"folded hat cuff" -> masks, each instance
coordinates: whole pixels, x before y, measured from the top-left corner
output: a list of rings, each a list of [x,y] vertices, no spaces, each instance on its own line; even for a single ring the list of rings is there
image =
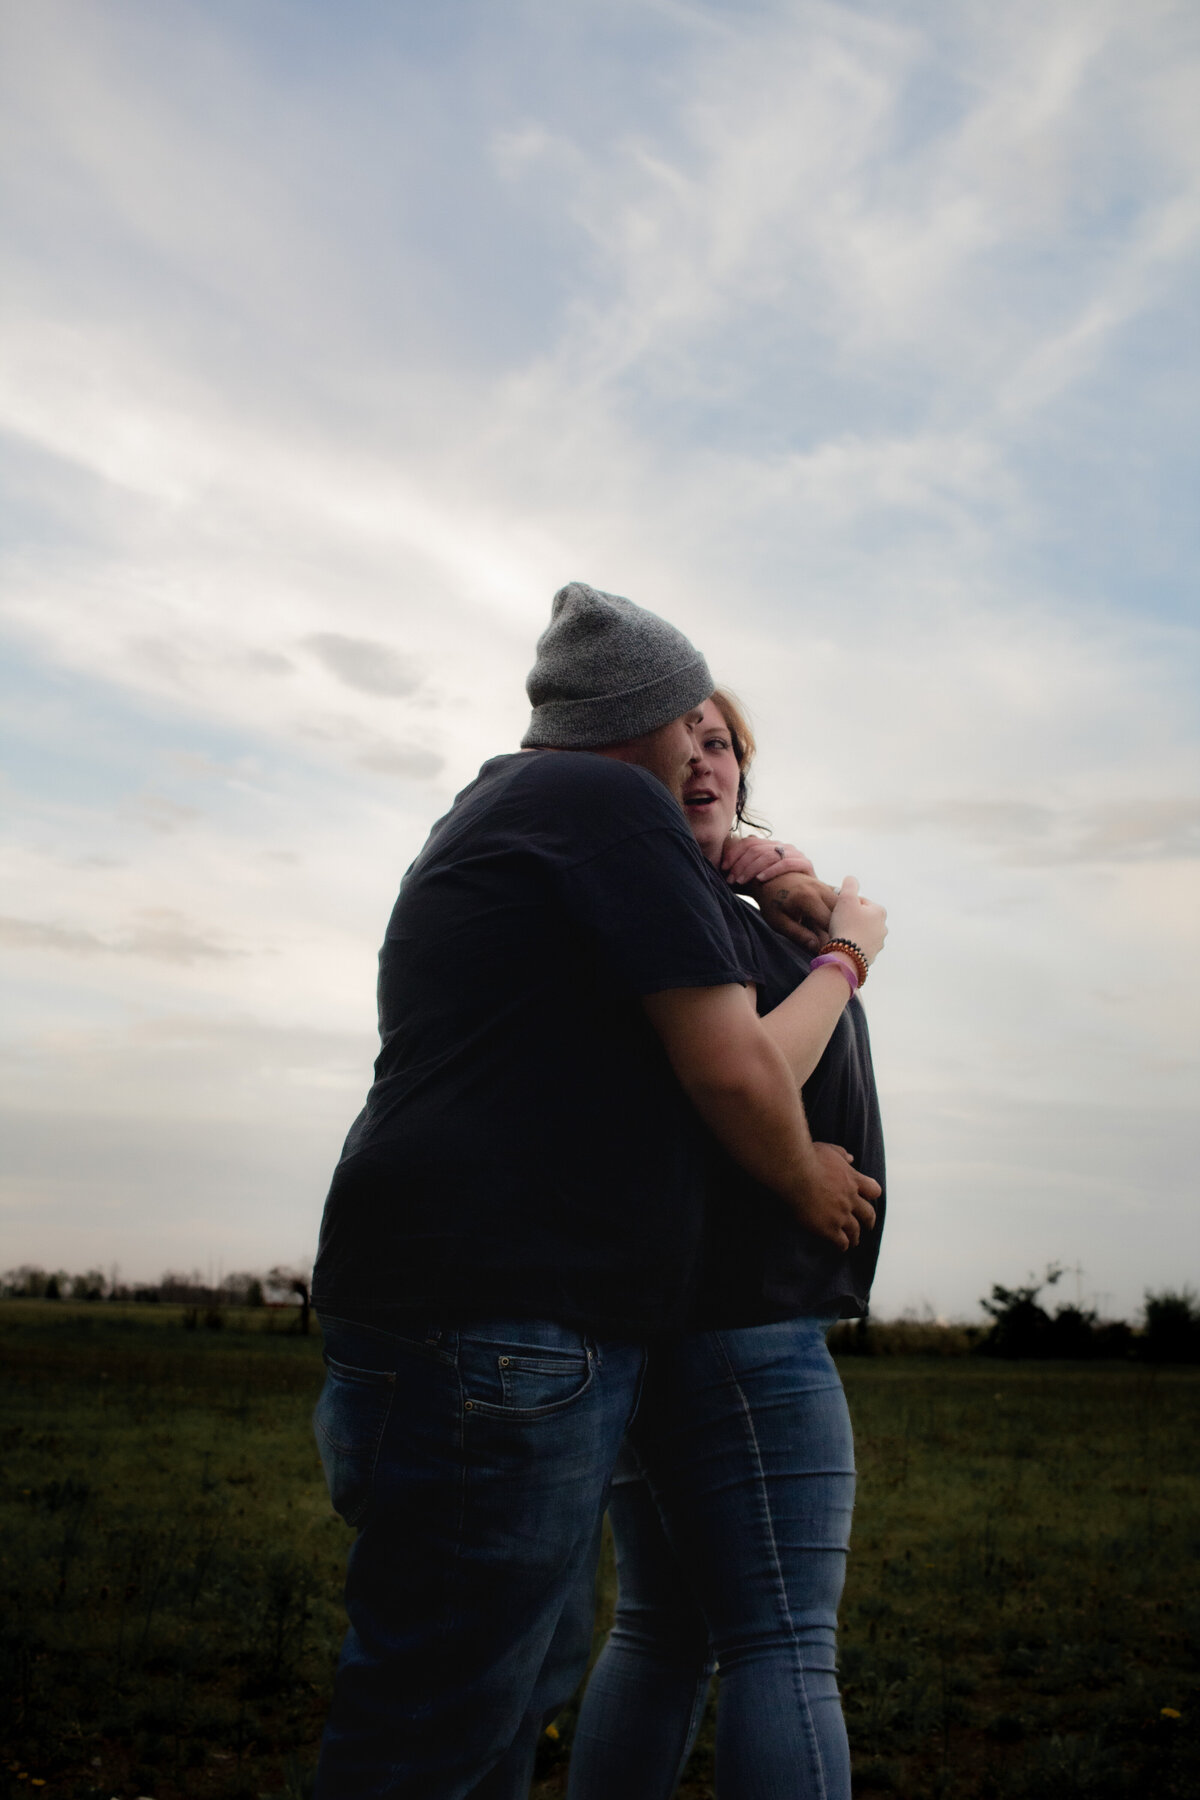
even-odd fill
[[[649,733],[696,708],[712,693],[714,684],[703,656],[638,688],[611,695],[545,701],[534,707],[529,726],[521,741],[522,748],[545,747],[570,748],[604,747]]]

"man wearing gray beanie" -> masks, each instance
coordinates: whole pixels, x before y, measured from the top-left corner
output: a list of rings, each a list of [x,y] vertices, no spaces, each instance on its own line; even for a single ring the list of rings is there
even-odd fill
[[[686,1326],[701,1237],[703,1164],[709,1132],[817,1232],[844,1249],[874,1216],[847,1164],[813,1150],[790,1070],[745,997],[749,972],[730,926],[731,895],[697,849],[680,806],[702,703],[714,686],[703,658],[675,627],[626,599],[574,582],[559,590],[527,684],[533,711],[521,752],[494,757],[456,799],[403,879],[379,960],[380,1053],[365,1108],[351,1128],[327,1198],[313,1283],[329,1371],[314,1420],[334,1506],[357,1531],[345,1588],[349,1619],[316,1781],[319,1800],[518,1800],[527,1792],[542,1715],[566,1699],[582,1672],[546,1657],[594,1555],[614,1457],[637,1400],[646,1341]]]
[[[537,659],[526,683],[533,709],[530,724],[522,740],[522,748],[592,749],[642,737],[703,703],[715,686],[704,660],[683,634],[656,615],[622,598],[574,581],[553,597],[551,621],[537,642]]]

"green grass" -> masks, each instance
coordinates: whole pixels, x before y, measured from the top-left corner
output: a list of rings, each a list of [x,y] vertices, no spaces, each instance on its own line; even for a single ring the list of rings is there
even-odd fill
[[[38,1778],[53,1795],[236,1795],[301,1788],[304,1770],[313,1760],[341,1625],[338,1594],[348,1533],[329,1511],[307,1423],[321,1378],[318,1341],[279,1334],[182,1329],[180,1308],[70,1308],[15,1301],[0,1308],[4,1398],[0,1413],[0,1691],[10,1698],[5,1730],[7,1792],[24,1792]]]
[[[844,1365],[862,1472],[842,1635],[842,1675],[859,1792],[1056,1800],[1200,1794],[1196,1706],[1200,1619],[1200,1372],[1127,1366],[892,1362]]]
[[[318,1342],[282,1332],[285,1315],[231,1314],[225,1330],[183,1330],[181,1309],[0,1303],[0,1717],[4,1718],[0,1797],[35,1791],[76,1800],[305,1794],[342,1627],[338,1595],[348,1533],[329,1510],[307,1421],[321,1378]],[[843,1684],[859,1794],[975,1800],[1108,1800],[1200,1796],[1197,1673],[1200,1650],[1200,1370],[889,1358],[845,1361],[862,1477],[843,1623]],[[572,1717],[567,1713],[534,1792],[542,1800],[561,1795]],[[710,1729],[679,1792],[693,1800],[712,1794]]]

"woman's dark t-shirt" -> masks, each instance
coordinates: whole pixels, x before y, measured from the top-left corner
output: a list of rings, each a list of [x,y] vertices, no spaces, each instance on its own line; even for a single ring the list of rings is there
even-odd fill
[[[491,760],[438,823],[403,880],[379,959],[380,1050],[367,1103],[350,1131],[327,1199],[314,1278],[314,1301],[326,1312],[355,1319],[414,1313],[432,1322],[537,1315],[616,1334],[643,1335],[683,1324],[696,1290],[708,1140],[639,1004],[641,996],[674,988],[745,983],[747,942],[733,942],[734,912],[695,845],[681,809],[662,784],[642,769],[587,753],[525,752]]]
[[[812,1139],[839,1144],[853,1155],[855,1168],[877,1179],[885,1193],[875,1204],[876,1224],[851,1251],[842,1251],[800,1226],[782,1203],[714,1145],[701,1293],[693,1323],[705,1327],[748,1325],[797,1316],[852,1317],[865,1314],[878,1256],[886,1203],[884,1146],[865,1011],[856,998],[845,1009],[817,1066],[802,1092]],[[740,903],[734,935],[757,983],[758,1013],[772,1011],[810,972],[810,959],[797,945],[773,932],[756,909]]]

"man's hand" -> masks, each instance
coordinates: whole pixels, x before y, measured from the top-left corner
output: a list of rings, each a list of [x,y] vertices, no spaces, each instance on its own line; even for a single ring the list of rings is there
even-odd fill
[[[755,887],[755,896],[767,921],[776,931],[815,953],[828,941],[830,921],[839,896],[837,891],[814,875],[784,874]]]
[[[731,885],[745,887],[786,874],[813,876],[815,872],[811,860],[794,846],[767,838],[734,836],[727,839],[722,853],[720,866]]]
[[[842,1250],[850,1249],[860,1241],[861,1232],[874,1226],[876,1214],[871,1201],[879,1198],[882,1191],[878,1181],[853,1169],[853,1158],[841,1146],[817,1141],[812,1147],[819,1164],[819,1174],[807,1182],[803,1193],[791,1198],[792,1211],[801,1224]]]
[[[779,1195],[801,1223],[843,1251],[859,1241],[861,1229],[870,1228],[876,1218],[870,1201],[882,1192],[877,1182],[854,1171],[849,1153],[832,1144],[812,1144],[796,1085],[787,1061],[759,1020],[743,987],[731,986],[670,990],[645,996],[642,1003],[648,1020],[659,1037],[682,1088],[714,1135],[749,1174]]]

